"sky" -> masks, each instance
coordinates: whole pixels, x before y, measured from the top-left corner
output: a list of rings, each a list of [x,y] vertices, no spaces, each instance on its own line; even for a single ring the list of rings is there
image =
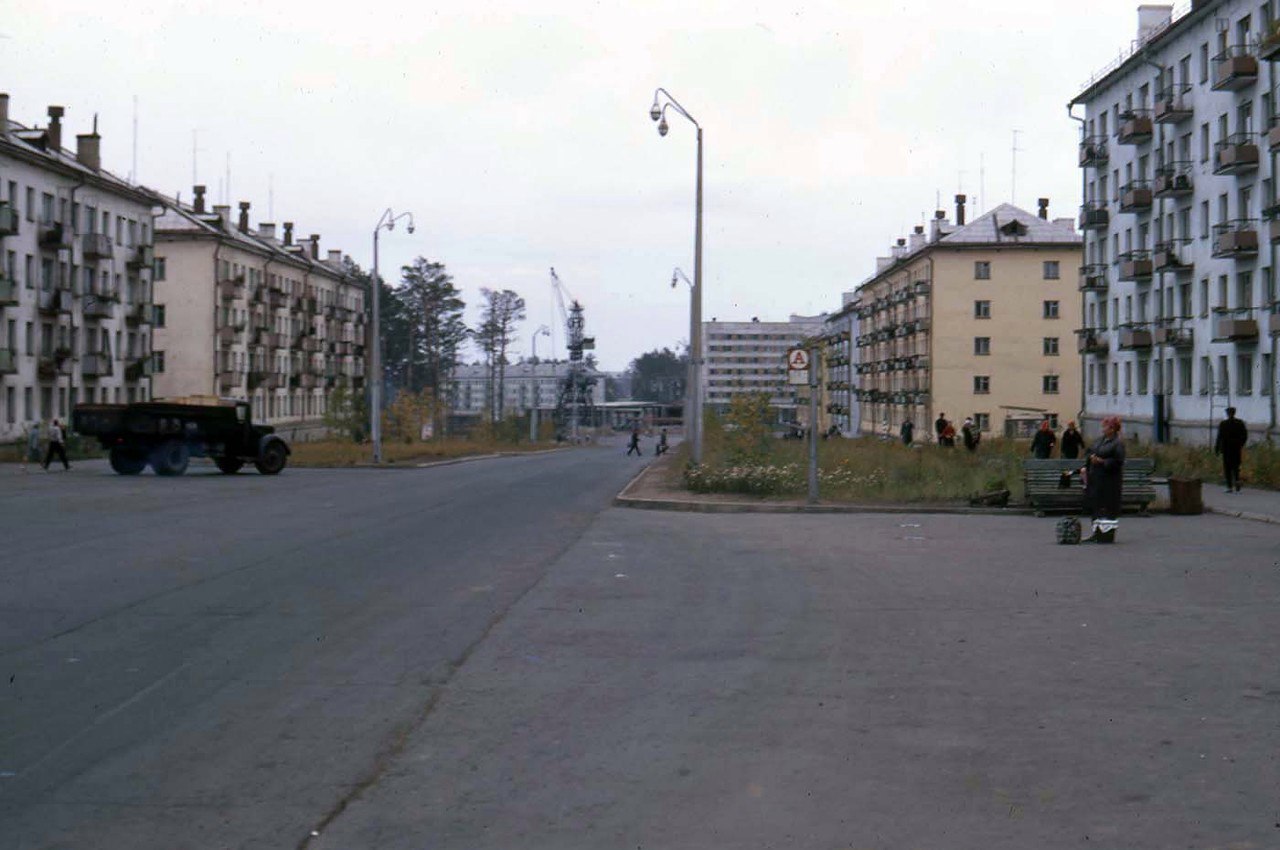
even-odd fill
[[[0,90],[11,94],[10,118],[42,127],[50,103],[66,107],[64,139],[88,131],[97,114],[106,169],[189,201],[193,182],[205,183],[214,203],[250,202],[252,223],[294,221],[296,234],[322,234],[321,250],[341,249],[366,269],[372,265],[372,231],[384,209],[412,212],[417,229],[382,233],[379,261],[385,278],[418,255],[447,265],[476,319],[481,287],[515,289],[529,306],[515,349],[527,355],[538,325],[552,325],[561,358],[565,334],[547,271],[554,266],[568,293],[582,303],[601,367],[619,371],[643,351],[685,344],[689,335],[689,292],[669,286],[675,266],[693,277],[696,147],[694,125],[669,114],[670,132],[661,138],[648,114],[657,86],[669,90],[704,129],[704,319],[774,321],[837,309],[893,242],[942,208],[953,218],[956,192],[970,196],[969,217],[1008,200],[1034,212],[1038,196],[1050,197],[1050,216],[1073,216],[1079,203],[1078,129],[1065,104],[1136,36],[1138,2],[1091,0],[759,2],[397,2],[94,1],[39,4],[0,0]],[[539,336],[538,355],[547,357],[553,340]],[[135,97],[137,168],[133,169]]]

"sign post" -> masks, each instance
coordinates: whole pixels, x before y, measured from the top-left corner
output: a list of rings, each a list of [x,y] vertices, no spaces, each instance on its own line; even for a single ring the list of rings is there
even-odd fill
[[[815,504],[819,498],[818,475],[818,432],[817,411],[818,377],[818,349],[793,348],[787,352],[788,384],[798,386],[808,385],[809,391],[808,440],[808,504]]]

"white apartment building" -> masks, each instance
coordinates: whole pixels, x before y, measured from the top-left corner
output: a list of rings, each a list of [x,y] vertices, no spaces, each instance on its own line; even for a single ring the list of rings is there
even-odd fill
[[[1127,432],[1162,441],[1207,442],[1227,406],[1234,406],[1256,437],[1276,431],[1276,345],[1280,327],[1275,276],[1280,219],[1276,190],[1276,160],[1280,137],[1274,88],[1280,51],[1275,0],[1199,0],[1175,15],[1169,6],[1139,6],[1139,35],[1130,53],[1096,75],[1071,102],[1084,108],[1079,155],[1083,188],[1084,263],[1079,281],[1084,303],[1084,327],[1077,333],[1084,364],[1084,417],[1097,434],[1097,420],[1110,413],[1123,416]]]
[[[0,441],[18,440],[32,423],[66,418],[79,402],[127,402],[150,399],[152,225],[154,197],[105,171],[100,164],[100,137],[95,130],[77,136],[75,153],[62,149],[64,108],[49,106],[47,127],[28,127],[9,119],[9,95],[0,93]]]
[[[230,206],[205,207],[205,186],[196,186],[191,206],[168,201],[156,223],[155,293],[156,309],[154,390],[157,397],[209,395],[251,400],[255,420],[279,425],[318,426],[337,386],[358,394],[364,392],[367,290],[349,275],[341,251],[331,250],[322,259],[318,234],[295,242],[292,222],[285,222],[279,237],[273,223],[249,224],[250,203],[240,202],[238,218],[233,221]]]
[[[525,414],[536,405],[541,415],[555,411],[563,384],[569,373],[571,364],[567,361],[540,361],[536,364],[524,361],[505,366],[504,393],[504,411],[507,416]],[[492,409],[490,393],[497,390],[490,387],[489,368],[484,363],[459,364],[454,372],[451,383],[453,395],[453,414],[479,417],[485,411]],[[595,381],[590,390],[591,404],[598,408],[605,402],[605,373],[584,367],[584,376]]]
[[[748,393],[767,393],[771,404],[777,410],[778,422],[794,422],[797,403],[796,388],[787,386],[785,357],[787,350],[801,341],[822,334],[826,313],[816,316],[791,315],[788,322],[762,322],[757,319],[745,322],[728,322],[712,321],[703,323],[702,391],[705,405],[720,412],[726,412],[734,395]]]
[[[861,433],[861,414],[856,392],[855,363],[857,359],[856,342],[860,333],[859,299],[856,291],[843,292],[841,309],[827,316],[823,323],[822,336],[823,348],[821,365],[823,385],[824,426],[834,425],[846,436],[855,436]]]

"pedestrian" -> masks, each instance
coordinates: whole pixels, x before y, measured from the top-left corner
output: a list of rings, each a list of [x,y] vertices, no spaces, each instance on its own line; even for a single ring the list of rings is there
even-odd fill
[[[1048,419],[1044,419],[1040,424],[1039,428],[1033,438],[1030,449],[1036,459],[1046,459],[1051,458],[1053,450],[1058,442]]]
[[[905,446],[911,446],[913,442],[914,426],[912,420],[904,420],[900,428],[900,434],[902,441]]]
[[[941,412],[935,421],[934,425],[936,438],[939,445],[943,445],[943,435],[945,430],[948,425],[948,421],[945,417],[945,412]]]
[[[662,428],[660,434],[658,441],[655,448],[655,456],[659,456],[666,453],[669,447],[668,442],[667,428]]]
[[[1078,430],[1074,421],[1069,421],[1061,439],[1060,452],[1062,458],[1071,459],[1076,459],[1079,455],[1084,446],[1084,438]]]
[[[64,466],[64,470],[70,470],[65,447],[65,433],[58,419],[54,418],[50,426],[48,434],[48,448],[42,466],[47,471],[55,455],[59,457]]]
[[[962,426],[962,437],[965,448],[971,452],[977,451],[981,436],[974,423],[972,417],[966,417]]]
[[[629,456],[634,452],[638,456],[642,456],[642,453],[640,449],[640,433],[638,428],[632,430],[628,449],[626,454]]]
[[[1088,540],[1098,543],[1114,543],[1121,508],[1123,473],[1125,458],[1125,447],[1120,435],[1122,422],[1118,416],[1108,416],[1101,421],[1103,434],[1086,453],[1084,467],[1080,470],[1084,481],[1085,507],[1092,519],[1093,534]]]
[[[41,460],[39,441],[40,441],[40,423],[36,421],[28,424],[24,429],[26,447],[23,455],[22,472],[27,472],[29,464],[39,464]]]
[[[950,421],[945,421],[940,440],[941,445],[951,448],[955,448],[956,430]]]
[[[1226,488],[1227,493],[1241,491],[1240,473],[1243,449],[1248,440],[1247,427],[1243,421],[1235,417],[1236,407],[1226,408],[1227,418],[1220,423],[1214,448],[1214,452],[1222,456]]]

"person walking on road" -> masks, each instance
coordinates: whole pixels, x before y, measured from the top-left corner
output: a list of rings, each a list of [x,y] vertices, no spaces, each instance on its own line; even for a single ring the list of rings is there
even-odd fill
[[[1036,459],[1047,459],[1052,457],[1053,448],[1057,445],[1057,440],[1049,421],[1045,419],[1041,423],[1037,432],[1033,438],[1031,446],[1031,451]]]
[[[912,446],[914,435],[914,424],[910,419],[904,420],[900,428],[900,434],[902,442],[905,446]]]
[[[660,433],[658,441],[655,447],[655,456],[659,456],[666,453],[669,448],[667,431],[664,427]]]
[[[1103,435],[1087,452],[1081,473],[1084,479],[1085,505],[1093,520],[1093,533],[1089,540],[1098,543],[1114,543],[1121,506],[1125,447],[1120,437],[1121,421],[1118,416],[1109,416],[1102,421]]]
[[[1220,423],[1215,444],[1214,451],[1222,456],[1226,488],[1227,493],[1241,491],[1240,472],[1243,450],[1248,440],[1248,433],[1244,422],[1235,417],[1236,407],[1226,408],[1227,418]]]
[[[64,470],[70,469],[65,447],[65,433],[58,419],[54,418],[50,426],[48,438],[48,449],[42,466],[47,471],[55,455],[59,457],[64,466]]]
[[[638,428],[632,430],[629,444],[627,452],[628,456],[634,453],[638,456],[642,455],[640,448],[640,433]]]
[[[1077,429],[1074,421],[1069,421],[1061,439],[1060,452],[1062,458],[1069,459],[1077,459],[1084,446],[1084,438]]]
[[[971,452],[976,452],[980,442],[981,436],[974,423],[972,417],[966,417],[961,429],[963,442],[966,449]]]

